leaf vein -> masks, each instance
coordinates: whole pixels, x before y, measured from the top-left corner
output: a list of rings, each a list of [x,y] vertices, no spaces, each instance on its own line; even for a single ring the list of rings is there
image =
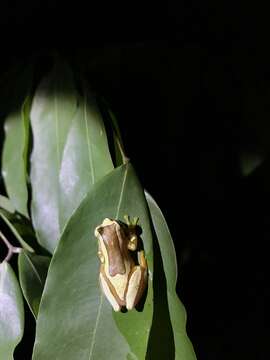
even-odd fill
[[[100,302],[97,314],[95,325],[93,332],[92,340],[90,348],[89,359],[90,360],[92,358],[94,347],[96,335],[97,330],[99,322],[99,321],[101,314],[101,310],[103,303],[103,296],[101,292],[100,297]]]
[[[125,185],[127,176],[128,168],[127,166],[124,174],[124,176],[123,181],[120,194],[118,206],[117,205],[116,219],[118,219],[120,210],[121,204],[123,197]]]
[[[103,306],[103,300],[104,298],[102,292],[100,295],[100,303],[98,309],[95,325],[93,331],[92,339],[90,347],[89,358],[89,360],[92,359],[93,352],[95,343],[95,341],[97,330],[98,327],[101,314],[102,304]],[[119,202],[117,207],[116,218],[118,218],[124,191],[127,176],[128,168],[129,167],[126,167],[124,175],[120,193]]]
[[[59,169],[60,167],[60,156],[59,139],[59,126],[58,111],[57,104],[56,89],[54,89],[54,103],[55,119],[56,119],[55,124],[56,138],[57,156],[57,165]]]
[[[94,184],[95,180],[94,172],[93,161],[91,145],[89,135],[89,131],[87,119],[86,99],[86,94],[84,94],[84,115],[86,131],[87,144],[88,148],[88,156],[90,168],[92,180],[92,184]]]
[[[28,255],[25,253],[24,254],[28,262],[33,270],[41,285],[42,285],[42,281],[38,272],[32,262]]]

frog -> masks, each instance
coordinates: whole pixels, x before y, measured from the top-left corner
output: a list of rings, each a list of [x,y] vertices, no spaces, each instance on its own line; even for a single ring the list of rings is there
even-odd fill
[[[142,297],[146,288],[148,275],[148,268],[144,250],[138,251],[138,243],[139,239],[138,230],[138,217],[131,221],[129,215],[124,216],[126,223],[120,221],[115,219],[105,218],[102,223],[95,228],[95,235],[98,240],[98,256],[100,261],[99,278],[101,289],[114,310],[117,312],[123,309],[131,310],[134,309]]]

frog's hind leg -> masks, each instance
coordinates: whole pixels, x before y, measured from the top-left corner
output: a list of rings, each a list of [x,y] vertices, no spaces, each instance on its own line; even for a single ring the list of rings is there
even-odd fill
[[[141,297],[143,293],[147,283],[147,265],[146,260],[144,256],[144,252],[140,251],[138,255],[139,263],[140,265],[134,267],[134,268],[130,277],[127,291],[126,296],[126,308],[129,310],[133,309],[137,304]]]
[[[101,272],[99,277],[100,279],[100,284],[104,294],[112,306],[114,310],[115,311],[119,311],[121,310],[121,306],[119,305],[111,291],[111,290],[106,281],[102,273]]]

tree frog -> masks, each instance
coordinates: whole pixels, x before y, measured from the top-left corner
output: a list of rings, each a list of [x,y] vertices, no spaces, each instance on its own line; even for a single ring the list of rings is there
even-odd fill
[[[147,283],[147,275],[148,271],[147,264],[143,250],[137,252],[137,265],[131,253],[137,250],[138,240],[138,233],[137,229],[138,217],[131,222],[128,215],[125,217],[127,224],[122,223],[112,219],[105,218],[101,225],[97,226],[95,230],[95,235],[98,239],[98,256],[101,261],[99,279],[103,292],[115,311],[119,311],[125,306],[127,310],[133,309],[141,298]]]

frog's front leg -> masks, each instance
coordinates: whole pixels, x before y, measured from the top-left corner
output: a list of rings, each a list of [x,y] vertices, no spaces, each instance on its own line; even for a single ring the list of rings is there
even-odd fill
[[[135,266],[132,270],[132,272],[129,280],[128,287],[126,295],[126,308],[129,310],[133,309],[137,304],[141,297],[143,293],[147,283],[147,263],[144,255],[144,251],[139,251],[138,256],[139,265]]]
[[[124,215],[124,218],[128,227],[128,235],[129,239],[128,244],[127,246],[130,251],[136,251],[137,249],[138,243],[137,226],[139,218],[137,217],[135,217],[133,221],[131,221],[129,216],[128,215]]]

